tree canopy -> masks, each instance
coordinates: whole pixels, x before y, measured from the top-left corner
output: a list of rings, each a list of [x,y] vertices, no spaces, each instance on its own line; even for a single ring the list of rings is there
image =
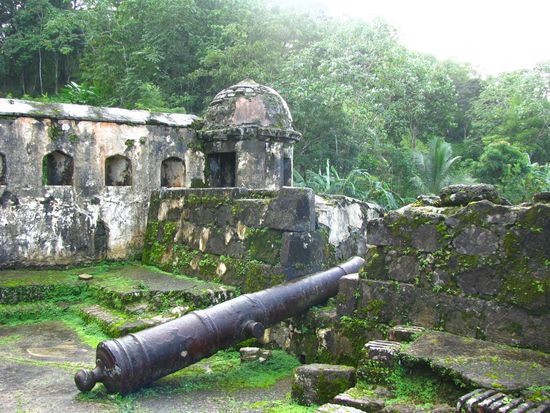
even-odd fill
[[[4,0],[0,5],[0,93],[7,96],[165,111],[185,111],[201,115],[217,92],[246,78],[275,87],[289,103],[297,129],[305,136],[295,149],[295,166],[306,182],[308,177],[332,175],[347,184],[331,186],[367,198],[382,193],[404,202],[424,191],[435,192],[443,183],[474,179],[507,186],[514,200],[527,200],[534,191],[548,189],[548,165],[550,158],[550,62],[525,70],[484,79],[467,65],[437,59],[409,50],[399,43],[396,31],[383,21],[343,21],[274,6],[259,0]],[[488,166],[504,160],[520,167],[525,184],[510,186],[513,179],[504,177],[501,169]],[[429,176],[428,169],[437,164],[444,169],[444,176]],[[350,179],[361,179],[363,183],[349,186]],[[322,173],[328,161],[331,167]]]

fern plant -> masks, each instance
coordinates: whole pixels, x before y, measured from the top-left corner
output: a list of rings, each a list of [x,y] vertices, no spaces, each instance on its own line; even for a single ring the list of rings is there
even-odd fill
[[[326,194],[336,194],[349,196],[363,201],[376,203],[387,209],[395,209],[404,203],[403,199],[377,178],[363,169],[354,169],[344,176],[341,176],[335,168],[330,165],[328,158],[323,170],[320,168],[318,172],[307,170],[304,177],[296,171],[294,171],[294,185],[301,187],[308,187],[312,189],[317,193]]]

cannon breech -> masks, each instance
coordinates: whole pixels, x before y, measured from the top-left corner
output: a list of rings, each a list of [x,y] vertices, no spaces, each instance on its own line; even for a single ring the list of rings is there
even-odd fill
[[[355,257],[331,269],[306,276],[254,293],[242,295],[204,310],[195,311],[167,323],[116,339],[108,340],[99,343],[96,350],[96,367],[92,370],[79,370],[75,376],[75,383],[80,391],[90,391],[98,381],[103,383],[108,392],[126,394],[134,391],[160,378],[186,367],[250,337],[261,338],[266,328],[295,315],[302,313],[311,307],[322,303],[336,295],[338,288],[338,281],[342,276],[357,272],[365,260],[359,257]]]

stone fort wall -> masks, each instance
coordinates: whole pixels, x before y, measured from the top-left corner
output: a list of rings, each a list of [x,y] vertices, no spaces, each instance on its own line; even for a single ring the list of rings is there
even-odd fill
[[[550,350],[550,319],[548,312],[550,301],[550,204],[543,200],[514,206],[501,204],[497,199],[461,203],[443,199],[441,206],[413,204],[370,221],[368,227],[370,247],[366,255],[366,263],[359,275],[345,277],[341,280],[338,313],[357,319],[369,319],[385,325],[405,324],[410,323],[472,337],[546,351]]]
[[[0,99],[0,267],[55,265],[64,265],[104,259],[127,259],[142,250],[150,193],[162,186],[190,187],[193,180],[204,181],[204,155],[191,148],[195,131],[189,127],[197,117],[190,115],[162,114],[74,105],[48,105],[34,102]]]
[[[236,188],[163,190],[153,193],[149,214],[143,261],[171,272],[193,275],[203,279],[240,287],[242,292],[257,291],[299,276],[312,273],[332,266],[354,255],[364,255],[366,248],[366,229],[368,220],[380,216],[381,211],[379,207],[341,196],[314,196],[312,189],[284,187],[277,191]]]

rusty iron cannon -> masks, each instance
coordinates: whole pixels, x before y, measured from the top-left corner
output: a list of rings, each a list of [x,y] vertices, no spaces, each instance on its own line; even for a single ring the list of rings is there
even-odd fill
[[[365,260],[359,257],[354,257],[339,266],[257,292],[240,296],[204,310],[195,311],[167,323],[116,339],[104,341],[98,344],[96,352],[96,367],[92,370],[79,370],[75,376],[75,383],[80,391],[90,391],[98,381],[103,383],[108,392],[126,394],[134,391],[158,379],[213,355],[218,351],[251,337],[261,338],[266,328],[324,302],[338,292],[338,281],[342,276],[357,272]]]

